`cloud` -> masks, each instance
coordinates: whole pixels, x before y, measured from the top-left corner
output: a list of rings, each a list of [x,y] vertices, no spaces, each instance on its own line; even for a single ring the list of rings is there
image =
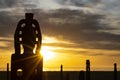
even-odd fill
[[[119,50],[120,45],[119,43],[120,39],[120,35],[112,34],[108,32],[101,32],[101,30],[105,31],[106,30],[111,30],[114,28],[111,28],[108,26],[101,23],[101,19],[104,19],[104,15],[86,14],[83,13],[78,11],[68,10],[59,10],[54,13],[48,15],[50,16],[44,18],[49,21],[45,21],[45,25],[44,22],[42,25],[45,27],[42,27],[43,31],[44,34],[46,35],[59,37],[60,36],[65,40],[69,40],[74,43],[79,44],[81,45],[79,47],[89,48],[96,49],[106,49],[111,50],[111,49],[115,50],[113,49]]]
[[[17,1],[18,0],[0,0],[0,8],[12,7]]]
[[[4,12],[0,12],[0,18],[1,16],[0,23],[0,34],[1,38],[3,36],[9,36],[14,33],[13,32],[13,31],[15,27],[16,22],[16,18],[12,16],[11,17],[8,13]]]
[[[87,6],[89,4],[94,4],[94,5],[99,2],[101,1],[99,0],[56,0],[56,2],[60,3],[62,5],[68,5],[81,6]]]
[[[55,49],[53,51],[61,54],[65,54],[65,53],[69,55],[73,54],[79,57],[87,58],[91,57],[98,60],[94,60],[99,62],[103,58],[109,61],[108,56],[110,59],[114,59],[117,60],[113,62],[119,62],[118,59],[120,56],[120,27],[119,29],[120,21],[120,4],[119,6],[120,2],[119,0],[71,0],[1,0],[0,3],[0,52],[1,58],[3,63],[1,64],[4,64],[4,62],[8,62],[8,59],[10,59],[10,55],[14,52],[14,43],[13,38],[16,27],[19,20],[24,18],[24,13],[27,12],[31,12],[35,14],[34,18],[37,19],[40,24],[42,33],[42,35],[54,37],[59,40],[57,42],[51,43],[43,43],[42,46],[49,46]],[[2,67],[4,66],[6,65],[2,65]],[[68,40],[69,44],[67,42]]]
[[[54,0],[50,1],[46,0],[41,1],[37,0],[33,1],[29,0],[23,1],[25,0],[20,1],[16,0],[9,0],[11,1],[6,0],[2,1],[0,1],[1,6],[0,10],[0,18],[1,16],[0,23],[0,36],[4,37],[13,36],[17,23],[20,19],[24,18],[24,13],[27,12],[32,12],[35,14],[35,18],[40,22],[41,28],[43,35],[53,36],[58,38],[59,39],[68,41],[72,43],[74,43],[77,45],[71,45],[62,43],[62,44],[56,43],[58,44],[47,44],[50,45],[56,46],[69,47],[91,49],[113,50],[120,50],[120,45],[119,40],[120,42],[120,37],[119,30],[120,32],[119,23],[119,10],[118,10],[120,7],[118,3],[120,3],[120,1],[116,0],[115,1],[111,0],[110,1],[100,0]],[[85,13],[86,7],[90,11],[86,12]],[[43,10],[47,8],[47,9],[49,11]],[[92,11],[92,13],[90,12],[91,11]],[[48,4],[49,2],[49,6]]]
[[[48,11],[48,12],[40,10],[41,9],[34,9],[30,10],[26,10],[29,12],[33,12],[35,14],[35,18],[40,22],[41,28],[43,35],[52,36],[56,37],[63,40],[69,41],[72,43],[78,44],[75,46],[71,45],[72,46],[78,48],[95,49],[99,49],[114,50],[118,50],[120,49],[120,45],[119,40],[120,42],[120,36],[119,34],[115,34],[107,32],[104,31],[109,30],[114,30],[117,28],[113,28],[109,27],[109,25],[102,23],[101,20],[105,19],[105,15],[93,14],[87,13],[87,14],[82,11],[66,9],[61,9]],[[12,15],[2,12],[4,13],[0,13],[2,18],[0,21],[0,27],[1,33],[0,31],[0,36],[13,36],[17,23],[20,19],[24,18],[24,14],[22,15]],[[70,45],[65,45],[68,47]],[[58,44],[57,44],[57,45],[61,46]]]

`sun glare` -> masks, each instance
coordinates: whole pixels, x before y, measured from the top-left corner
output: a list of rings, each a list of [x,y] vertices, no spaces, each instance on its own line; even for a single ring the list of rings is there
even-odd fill
[[[53,50],[52,47],[46,46],[42,46],[41,51],[41,53],[43,56],[44,61],[47,61],[54,58],[55,57],[55,53],[51,50]]]

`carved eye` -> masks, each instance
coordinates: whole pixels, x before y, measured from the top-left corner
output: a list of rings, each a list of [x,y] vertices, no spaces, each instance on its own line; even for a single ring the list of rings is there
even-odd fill
[[[35,26],[36,25],[32,24],[32,27],[35,28]]]
[[[22,31],[19,31],[19,34],[22,34]]]
[[[36,37],[36,41],[38,41],[38,37]]]
[[[25,27],[25,23],[24,22],[21,26],[22,28]]]
[[[35,33],[38,34],[38,31],[36,29]]]
[[[20,36],[19,41],[22,41],[22,38]]]

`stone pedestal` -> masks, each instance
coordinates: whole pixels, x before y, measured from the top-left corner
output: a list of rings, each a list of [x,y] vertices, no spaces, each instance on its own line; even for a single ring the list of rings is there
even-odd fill
[[[43,57],[40,55],[36,54],[32,54],[26,55],[28,54],[22,54],[18,55],[16,54],[12,54],[12,56],[11,61],[12,59],[11,64],[11,80],[42,80],[42,69],[43,65],[42,67],[43,63]]]

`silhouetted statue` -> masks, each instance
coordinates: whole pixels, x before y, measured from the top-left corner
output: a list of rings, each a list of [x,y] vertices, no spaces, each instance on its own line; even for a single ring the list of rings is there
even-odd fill
[[[114,80],[117,80],[117,64],[115,62],[114,67]]]
[[[63,80],[63,65],[61,63],[60,70],[60,80]]]
[[[90,61],[88,60],[86,60],[86,80],[90,80]]]
[[[42,38],[40,29],[39,24],[37,21],[38,20],[33,19],[33,14],[31,13],[26,13],[25,16],[27,18],[20,20],[18,24],[15,32],[14,39],[15,54],[12,54],[11,63],[11,80],[42,80],[42,76],[43,62],[43,58],[41,54],[40,53]],[[21,47],[22,45],[24,51],[22,54],[21,51]],[[35,53],[34,51],[35,49]]]
[[[26,54],[30,54],[31,52],[31,55],[35,46],[36,43],[37,45],[36,51],[38,51],[35,53],[39,53],[41,46],[42,37],[41,34],[38,22],[34,19],[33,18],[33,14],[31,13],[26,13],[25,17],[27,18],[25,19],[20,20],[17,26],[17,28],[15,32],[14,38],[15,40],[14,39],[15,43],[15,54],[21,54],[21,50],[20,45],[22,45],[24,50],[25,55]]]

